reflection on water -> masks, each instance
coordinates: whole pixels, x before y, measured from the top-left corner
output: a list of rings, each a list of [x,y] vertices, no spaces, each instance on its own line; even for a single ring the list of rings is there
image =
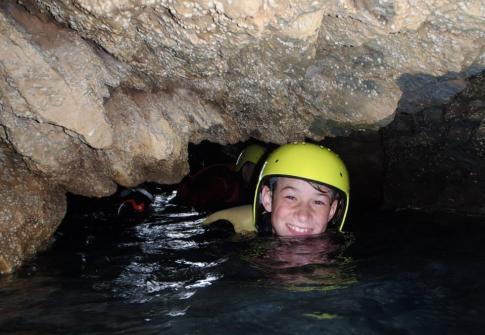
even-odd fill
[[[321,333],[330,334],[386,334],[391,333],[434,334],[481,334],[484,323],[481,317],[485,311],[485,242],[485,232],[481,220],[448,216],[435,216],[413,213],[373,213],[372,220],[363,218],[351,223],[359,229],[353,234],[328,233],[324,236],[304,239],[249,238],[204,230],[201,224],[205,214],[171,204],[173,192],[156,196],[152,216],[136,226],[121,226],[110,214],[99,212],[73,216],[61,227],[51,248],[37,257],[15,274],[0,278],[0,332],[8,334],[162,334],[269,334]]]
[[[342,255],[352,240],[352,234],[343,235],[332,231],[322,236],[305,238],[285,238],[259,239],[252,243],[246,259],[263,274],[268,282],[281,288],[287,287],[294,290],[330,290],[346,286],[354,282],[355,278],[351,258]]]

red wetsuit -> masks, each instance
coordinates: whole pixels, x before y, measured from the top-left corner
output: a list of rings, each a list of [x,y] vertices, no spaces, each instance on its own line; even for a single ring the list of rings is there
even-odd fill
[[[235,170],[233,165],[223,164],[217,164],[208,166],[192,175],[187,176],[177,187],[177,198],[181,203],[203,209],[216,209],[230,207],[241,203],[244,199],[244,188],[242,180],[239,173]]]

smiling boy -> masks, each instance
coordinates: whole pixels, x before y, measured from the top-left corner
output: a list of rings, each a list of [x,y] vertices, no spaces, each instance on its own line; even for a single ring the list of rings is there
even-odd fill
[[[253,205],[253,220],[259,233],[266,234],[275,234],[281,236],[309,236],[324,233],[330,223],[336,223],[342,232],[349,201],[349,184],[348,173],[344,163],[336,154],[326,147],[309,143],[293,143],[281,146],[271,153],[261,171]]]
[[[328,187],[300,179],[285,177],[277,177],[272,186],[273,192],[268,185],[263,186],[261,198],[264,207],[266,211],[271,213],[271,223],[273,231],[280,236],[304,236],[320,234],[326,230],[328,223],[334,216],[337,208],[338,202],[334,198],[334,191]]]
[[[312,236],[324,233],[330,224],[336,224],[342,232],[348,208],[349,200],[349,184],[348,173],[344,163],[336,154],[326,147],[308,143],[295,143],[283,145],[270,154],[262,168],[256,189],[253,206],[239,207],[215,213],[207,218],[206,224],[222,219],[230,221],[233,225],[236,232],[257,232],[263,235],[270,235],[302,237]]]

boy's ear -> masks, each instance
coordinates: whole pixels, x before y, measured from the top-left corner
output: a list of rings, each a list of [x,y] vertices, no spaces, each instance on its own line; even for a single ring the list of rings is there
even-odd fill
[[[261,201],[264,208],[267,212],[271,212],[272,208],[272,196],[270,188],[268,186],[264,185],[261,192]]]
[[[338,200],[333,200],[333,201],[330,208],[328,221],[332,220],[336,212],[338,205]]]

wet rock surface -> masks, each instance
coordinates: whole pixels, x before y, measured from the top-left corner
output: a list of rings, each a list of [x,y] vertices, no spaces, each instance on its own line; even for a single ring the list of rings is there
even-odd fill
[[[457,211],[463,213],[484,215],[485,187],[483,171],[485,171],[485,135],[484,131],[485,103],[485,72],[463,83],[467,87],[446,105],[436,105],[411,113],[399,113],[392,125],[383,130],[383,144],[387,159],[387,173],[384,181],[386,205],[392,208],[398,207]]]
[[[453,186],[463,177],[470,192],[482,191],[475,159],[481,164],[483,146],[481,125],[483,96],[452,99],[460,91],[481,91],[480,84],[469,84],[469,78],[484,70],[485,64],[485,9],[482,1],[423,0],[410,3],[406,0],[278,1],[247,0],[243,1],[40,0],[4,1],[0,6],[0,140],[11,166],[23,163],[16,181],[25,183],[33,177],[40,186],[36,188],[6,183],[12,207],[4,207],[5,213],[16,213],[15,201],[27,190],[40,192],[32,206],[41,209],[46,198],[59,199],[58,209],[41,215],[39,228],[19,233],[29,220],[26,214],[13,221],[4,220],[1,228],[22,241],[34,240],[32,250],[49,238],[47,233],[59,224],[64,201],[60,195],[65,192],[94,197],[111,195],[118,185],[130,187],[145,181],[176,184],[188,171],[188,144],[207,140],[224,145],[253,138],[278,144],[305,138],[318,141],[335,136],[351,136],[356,132],[371,132],[372,146],[380,144],[378,131],[396,119],[383,133],[384,144],[376,157],[371,149],[363,149],[369,163],[384,174],[373,173],[373,180],[387,182],[383,192],[389,205],[401,206],[461,207],[468,204],[464,191],[454,200],[447,196],[455,192],[455,186],[442,192],[442,199],[420,195],[424,200],[409,201],[406,196],[417,183],[446,180]],[[4,269],[11,269],[23,256],[3,243]],[[3,168],[3,176],[15,175]],[[478,201],[469,208],[478,211]],[[437,154],[429,160],[428,150]],[[382,190],[373,198],[382,199]],[[402,167],[410,161],[412,169]],[[431,195],[437,188],[427,187]]]

